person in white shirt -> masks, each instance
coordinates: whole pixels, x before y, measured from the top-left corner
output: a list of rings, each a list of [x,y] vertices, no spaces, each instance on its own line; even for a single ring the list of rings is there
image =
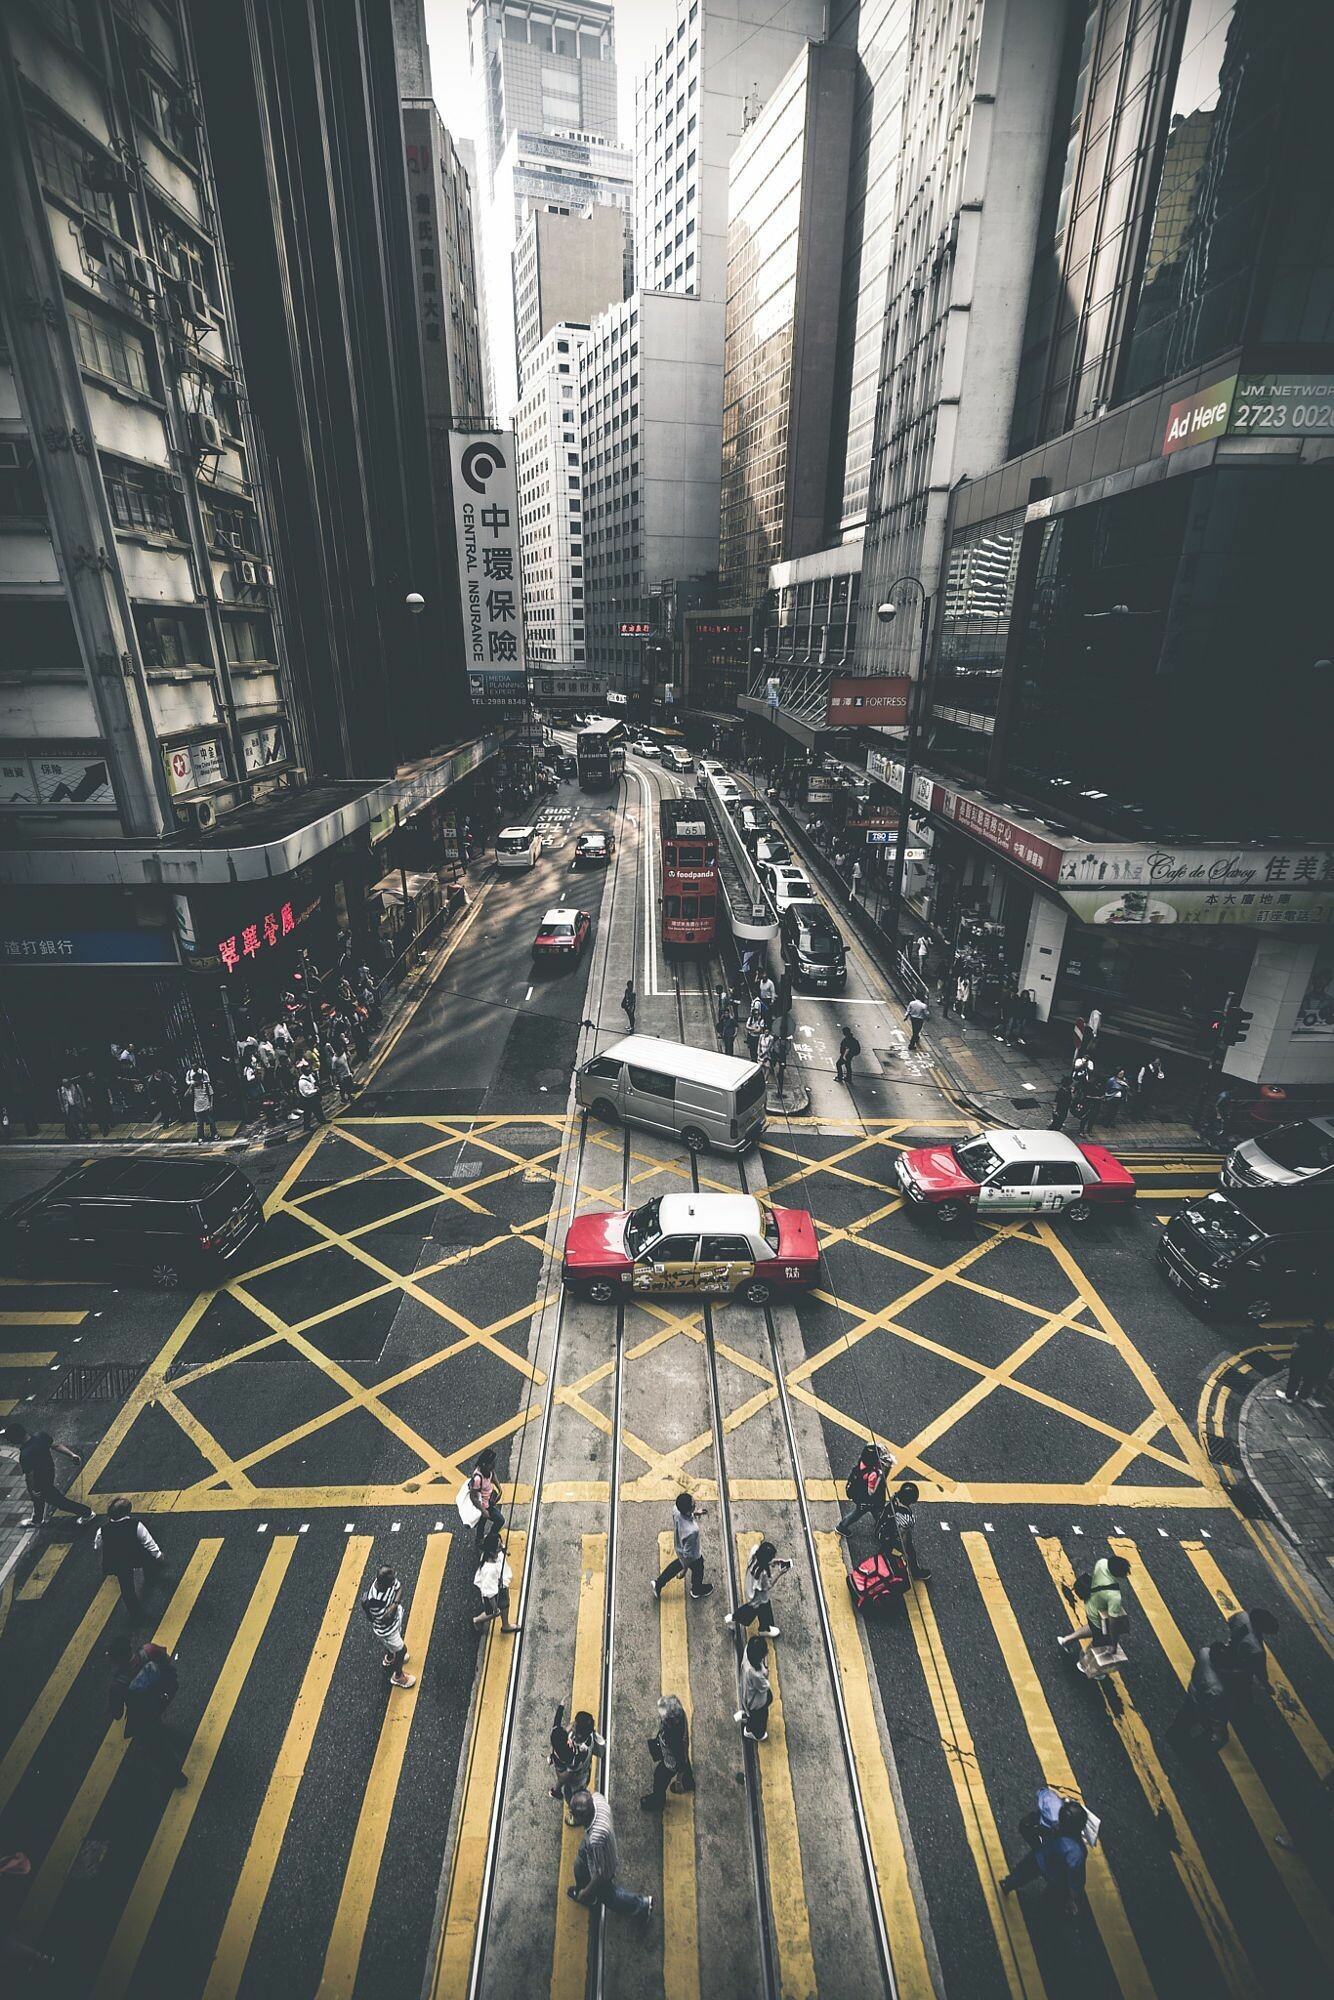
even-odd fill
[[[112,1502],[105,1521],[99,1525],[94,1538],[94,1548],[101,1553],[103,1576],[115,1578],[119,1584],[123,1604],[133,1618],[142,1608],[136,1588],[135,1575],[162,1563],[162,1552],[145,1524],[134,1515],[128,1498],[117,1498]]]
[[[917,1049],[923,1026],[928,1017],[928,1007],[926,1001],[918,995],[910,1001],[906,1010],[906,1017],[909,1023],[911,1039],[909,1045],[910,1051]]]
[[[522,1628],[509,1620],[509,1586],[512,1581],[512,1570],[506,1559],[498,1530],[493,1528],[488,1531],[481,1547],[479,1564],[474,1576],[474,1585],[482,1598],[483,1610],[473,1618],[474,1626],[480,1630],[498,1616],[501,1620],[501,1631],[508,1634],[517,1632]]]

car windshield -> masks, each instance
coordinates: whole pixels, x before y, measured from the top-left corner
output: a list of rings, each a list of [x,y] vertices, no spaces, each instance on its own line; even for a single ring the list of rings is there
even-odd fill
[[[1334,1134],[1312,1120],[1281,1127],[1260,1142],[1260,1149],[1285,1171],[1310,1173],[1334,1168]]]
[[[840,949],[831,933],[820,929],[812,929],[806,933],[800,948],[804,956],[816,962],[830,962],[840,955]]]
[[[1184,1220],[1204,1241],[1216,1249],[1234,1251],[1252,1248],[1264,1240],[1264,1234],[1237,1208],[1224,1196],[1214,1193],[1184,1211]]]
[[[956,1162],[969,1177],[979,1183],[983,1182],[1002,1165],[1002,1157],[985,1138],[978,1138],[964,1145],[951,1147]]]
[[[625,1247],[632,1258],[637,1258],[660,1233],[660,1199],[653,1199],[632,1212],[627,1220],[625,1235]]]

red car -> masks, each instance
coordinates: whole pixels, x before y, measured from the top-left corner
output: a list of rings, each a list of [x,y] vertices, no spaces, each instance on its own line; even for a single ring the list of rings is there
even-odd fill
[[[1095,1209],[1132,1203],[1136,1192],[1134,1177],[1101,1145],[1079,1143],[1060,1132],[1045,1130],[989,1130],[965,1141],[910,1150],[900,1154],[895,1167],[900,1186],[912,1204],[927,1211],[942,1224],[950,1224],[972,1209],[989,1218],[1021,1213],[1063,1213],[1076,1222],[1086,1221]]]
[[[629,1291],[637,1293],[692,1292],[718,1296],[738,1295],[751,1305],[764,1305],[778,1293],[809,1287],[817,1281],[820,1265],[819,1248],[810,1214],[804,1210],[776,1207],[745,1195],[680,1193],[652,1199],[636,1210],[578,1216],[567,1231],[562,1270],[562,1283],[597,1302],[609,1302]]]
[[[574,908],[558,907],[546,911],[532,947],[534,967],[546,960],[571,966],[577,963],[587,945],[591,932],[591,919],[588,913]]]

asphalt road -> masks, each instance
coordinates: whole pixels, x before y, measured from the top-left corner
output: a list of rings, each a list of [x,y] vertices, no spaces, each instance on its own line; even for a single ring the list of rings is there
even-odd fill
[[[641,1028],[706,1035],[694,971],[646,967],[643,848],[659,774],[642,774],[616,799],[561,789],[540,867],[496,880],[360,1100],[312,1142],[249,1163],[272,1211],[260,1251],[224,1290],[193,1300],[56,1279],[4,1288],[7,1352],[35,1357],[4,1377],[23,1409],[90,1455],[84,1479],[98,1506],[127,1492],[150,1520],[168,1561],[141,1627],[179,1645],[181,1689],[170,1720],[192,1784],[174,1792],[106,1733],[104,1636],[123,1624],[86,1541],[59,1525],[28,1549],[0,1597],[0,1845],[27,1850],[37,1871],[19,1922],[60,1960],[48,1991],[155,1996],[417,1995],[456,1876],[454,1822],[476,1788],[489,1806],[487,1728],[504,1681],[472,1626],[474,1557],[452,1502],[462,1470],[493,1439],[522,1520],[545,1384],[533,1336],[554,1294],[543,1245],[553,1201],[570,1201],[567,1089],[585,1018],[614,1034],[627,966],[639,967]],[[1208,1169],[1143,1176],[1149,1197],[1120,1223],[933,1230],[897,1205],[894,1150],[958,1126],[923,1062],[911,1062],[875,969],[857,959],[847,997],[796,1001],[814,1116],[771,1126],[747,1180],[815,1213],[826,1252],[822,1286],[791,1316],[784,1364],[817,1532],[833,1529],[838,1481],[873,1431],[924,1489],[917,1530],[931,1585],[864,1623],[869,1699],[921,1892],[890,1910],[895,1941],[915,1930],[947,1994],[1034,2000],[1042,1993],[1315,1991],[1331,1964],[1329,1816],[1334,1693],[1328,1653],[1220,1487],[1194,1431],[1202,1385],[1254,1330],[1200,1320],[1161,1284],[1151,1253],[1157,1222]],[[877,1990],[873,1968],[837,1959],[839,1895],[865,1896],[855,1870],[834,1871],[819,1825],[848,1812],[826,1726],[811,1580],[785,1610],[783,1687],[797,1854],[809,1890],[815,1986],[831,2000]],[[1218,1585],[1282,1617],[1276,1653],[1295,1696],[1244,1718],[1228,1765],[1171,1746],[1177,1662],[1218,1631]],[[1073,1932],[1029,1890],[1021,1911],[994,1887],[1040,1775],[1066,1765],[1106,1831],[1089,1875],[1095,1910]],[[779,1462],[755,1314],[715,1312],[741,1529],[798,1536],[791,1468]],[[1111,1537],[1135,1545],[1129,1667],[1105,1689],[1081,1681],[1053,1643],[1069,1619],[1052,1570],[1086,1568]],[[671,1337],[670,1315],[625,1380],[640,1449],[684,1479],[712,1478],[710,1450],[671,1457],[699,1426],[698,1343]],[[570,1484],[546,1494],[541,1531],[556,1552],[596,1526],[590,1495],[606,1471],[607,1370],[563,1406]],[[403,1576],[417,1690],[389,1696],[357,1597],[381,1560]],[[574,974],[532,976],[530,944],[544,908],[571,899],[594,914],[594,948]],[[676,1996],[685,1955],[656,1933],[640,1947],[617,1935],[607,1992]],[[578,1618],[557,1587],[553,1613],[534,1628],[528,1675],[542,1704],[569,1688]],[[694,1805],[702,1858],[744,1898],[739,1816],[703,1780]],[[642,1582],[626,1573],[623,1700],[659,1683]],[[110,1362],[144,1371],[120,1401],[44,1401],[75,1368]],[[643,1884],[674,1894],[676,1861],[624,1820],[639,1784],[621,1778],[622,1841]],[[622,1139],[590,1127],[581,1191],[618,1195]],[[627,1506],[626,1544],[641,1567],[667,1517],[651,1481]],[[680,1159],[668,1142],[634,1142],[636,1193],[679,1184]],[[575,833],[611,825],[622,851],[606,876],[570,871]],[[851,1093],[833,1082],[832,1050],[850,1018],[866,1053]],[[727,1788],[734,1742],[715,1736],[699,1685],[696,1728]],[[531,1869],[534,1908],[562,1937],[559,1893],[543,1863]],[[0,1163],[0,1200],[52,1171],[15,1152]],[[772,1852],[782,1852],[782,1788],[771,1756],[763,1786]],[[552,1992],[582,1991],[582,1965],[558,1952]],[[711,1991],[749,2000],[744,1954]],[[592,1308],[581,1335],[594,1362],[612,1346]],[[645,1481],[645,1460],[627,1449],[622,1478]],[[543,1858],[557,1831],[543,1821],[530,1845]],[[716,1162],[704,1184],[735,1184]]]

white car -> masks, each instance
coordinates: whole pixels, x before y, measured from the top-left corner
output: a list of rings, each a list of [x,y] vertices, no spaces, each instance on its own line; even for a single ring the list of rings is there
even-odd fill
[[[643,739],[631,745],[634,753],[646,759],[653,760],[659,760],[661,755],[660,747],[654,742],[648,739]]]
[[[780,912],[788,904],[794,902],[814,902],[818,900],[814,890],[799,866],[767,863],[756,869],[759,876],[769,890],[776,909]]]

